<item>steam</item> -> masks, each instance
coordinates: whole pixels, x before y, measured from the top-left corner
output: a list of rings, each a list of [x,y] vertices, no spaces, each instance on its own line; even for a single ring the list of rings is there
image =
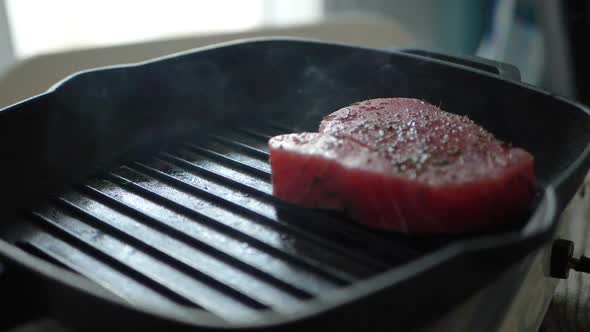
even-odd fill
[[[156,145],[167,138],[195,131],[205,132],[219,126],[230,127],[257,125],[270,119],[303,130],[316,130],[319,122],[323,116],[354,102],[370,98],[400,96],[410,91],[406,71],[387,53],[341,46],[311,43],[292,40],[241,43],[193,52],[137,66],[123,67],[84,73],[64,82],[53,94],[50,102],[53,109],[47,134],[48,157],[55,159],[52,163],[57,165],[84,157],[89,165],[108,160],[138,145]]]
[[[407,75],[397,68],[388,54],[348,48],[328,47],[331,52],[326,52],[316,57],[307,55],[305,63],[298,63],[300,68],[291,68],[285,76],[291,81],[282,83],[288,92],[278,104],[285,103],[286,114],[279,115],[297,129],[310,131],[316,131],[318,124],[322,117],[354,102],[372,98],[402,95],[407,92]]]

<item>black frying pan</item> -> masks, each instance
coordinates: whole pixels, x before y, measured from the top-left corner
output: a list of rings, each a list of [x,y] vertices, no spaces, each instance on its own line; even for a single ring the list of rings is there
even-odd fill
[[[0,151],[4,159],[0,167],[0,207],[3,214],[0,230],[0,256],[12,270],[23,272],[30,291],[21,290],[23,297],[38,295],[31,308],[73,326],[98,329],[114,326],[147,329],[178,328],[195,329],[252,328],[286,330],[315,327],[381,326],[395,323],[395,327],[405,329],[421,326],[439,317],[553,238],[559,215],[576,191],[589,167],[590,118],[586,107],[518,82],[518,71],[511,66],[471,59],[463,59],[421,51],[387,51],[300,40],[263,40],[239,42],[204,48],[135,65],[112,67],[75,74],[44,94],[5,109],[0,114]],[[78,184],[133,160],[143,160],[183,139],[200,142],[211,136],[233,135],[229,128],[256,128],[262,123],[279,123],[283,131],[314,129],[322,116],[357,100],[391,96],[422,98],[457,114],[466,114],[500,138],[525,148],[535,156],[540,199],[516,228],[452,239],[415,240],[392,235],[372,234],[342,221],[340,225],[353,237],[380,240],[419,252],[379,273],[344,285],[336,291],[311,297],[290,312],[278,314],[271,310],[261,310],[255,321],[227,320],[204,310],[178,306],[178,310],[168,310],[157,305],[130,305],[49,258],[16,245],[54,226],[26,227],[22,216],[43,208],[50,198],[68,191],[72,184]],[[363,249],[346,247],[348,242],[330,237],[340,231],[332,216],[314,217],[314,223],[307,231],[333,240],[347,250],[363,256]],[[499,320],[500,312],[491,309],[482,313],[483,321]],[[375,246],[368,244],[364,254],[387,251],[388,243]],[[229,159],[201,147],[200,153],[225,162]],[[257,194],[258,190],[233,181],[227,184]],[[78,246],[78,241],[60,233],[65,244]],[[511,294],[498,294],[490,303],[503,302]],[[294,259],[314,260],[300,249]],[[223,177],[201,169],[208,176],[224,182]],[[291,211],[286,214],[305,215],[306,211]],[[322,219],[331,220],[330,226],[322,226]],[[240,211],[230,200],[223,203]],[[147,168],[153,176],[164,176]],[[123,180],[120,186],[134,186]]]

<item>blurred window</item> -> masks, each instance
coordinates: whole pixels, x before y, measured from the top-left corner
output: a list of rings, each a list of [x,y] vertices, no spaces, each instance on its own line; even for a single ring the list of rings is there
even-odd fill
[[[322,16],[323,0],[304,0],[292,1],[270,0],[198,0],[194,1],[184,0],[153,1],[129,0],[122,1],[112,0],[93,1],[83,0],[6,0],[6,8],[9,21],[14,52],[17,58],[29,57],[33,55],[70,49],[94,47],[137,42],[165,38],[214,33],[243,31],[266,25],[286,25],[318,20]]]

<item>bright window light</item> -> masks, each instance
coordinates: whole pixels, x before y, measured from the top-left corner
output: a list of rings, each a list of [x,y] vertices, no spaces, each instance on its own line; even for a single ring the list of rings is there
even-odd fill
[[[249,30],[266,24],[279,25],[298,23],[318,19],[321,15],[323,1],[317,0],[291,1],[281,0],[212,0],[208,1],[170,0],[166,1],[134,0],[119,1],[115,0],[90,1],[86,0],[6,0],[6,7],[9,20],[14,52],[17,58],[29,57],[38,54],[70,49],[83,48],[130,43],[163,38],[224,32],[233,32]]]

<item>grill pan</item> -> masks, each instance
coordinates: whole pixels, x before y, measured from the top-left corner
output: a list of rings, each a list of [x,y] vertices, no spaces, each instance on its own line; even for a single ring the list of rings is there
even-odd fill
[[[18,294],[11,307],[50,317],[74,328],[99,331],[106,328],[220,330],[296,330],[315,327],[376,327],[390,325],[402,330],[417,329],[438,318],[554,238],[559,215],[581,183],[589,165],[590,118],[586,107],[519,82],[518,71],[512,66],[415,50],[379,50],[297,39],[255,39],[213,46],[138,64],[117,66],[79,73],[63,80],[48,92],[0,111],[1,191],[0,255],[6,266],[6,276],[17,275],[20,282],[5,288],[7,294]],[[467,115],[501,138],[527,149],[535,156],[539,198],[517,225],[491,233],[457,237],[412,238],[368,230],[335,213],[302,209],[284,204],[272,198],[266,141],[274,134],[315,129],[322,116],[357,100],[395,96],[421,98],[454,113]],[[513,294],[495,294],[481,314],[488,322],[500,319]]]

